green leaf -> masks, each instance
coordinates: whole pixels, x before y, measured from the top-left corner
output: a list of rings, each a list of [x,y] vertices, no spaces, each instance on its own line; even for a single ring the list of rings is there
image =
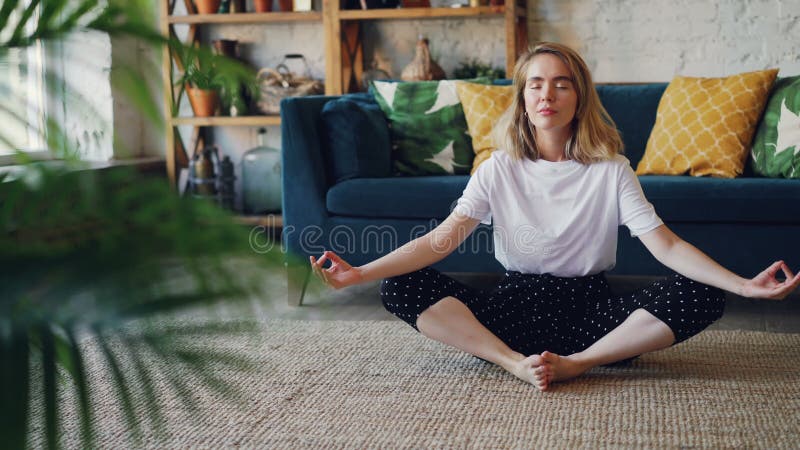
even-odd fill
[[[128,384],[118,363],[116,357],[112,352],[106,339],[99,328],[95,327],[94,332],[98,343],[106,362],[111,370],[112,379],[122,405],[125,419],[128,426],[135,444],[140,447],[142,443],[142,431],[136,417],[133,401],[128,386]]]
[[[57,395],[56,358],[54,340],[52,332],[48,325],[44,324],[37,329],[42,345],[42,359],[44,395],[45,425],[46,440],[48,448],[52,450],[56,449],[58,445],[58,440],[57,427],[58,423],[57,408]]]
[[[393,147],[393,163],[396,171],[412,175],[441,174],[453,173],[460,174],[468,173],[474,157],[471,140],[468,134],[466,120],[461,103],[438,102],[439,88],[443,82],[398,82],[391,106],[380,94],[380,89],[376,89],[376,100],[391,124],[390,130]],[[474,82],[488,83],[489,79],[478,79]],[[441,152],[450,150],[452,144],[452,156]]]
[[[26,330],[15,325],[9,316],[0,316],[0,386],[4,387],[0,391],[0,436],[4,447],[13,450],[22,450],[26,448],[26,436],[29,401],[30,376],[29,369],[29,341]]]
[[[81,435],[84,448],[92,448],[94,437],[92,426],[93,415],[89,399],[89,388],[86,374],[86,370],[78,343],[71,329],[67,328],[67,341],[70,351],[68,360],[61,360],[63,367],[67,365],[66,361],[69,361],[68,365],[73,369],[70,372],[73,378],[79,404],[80,417],[81,423]]]
[[[127,328],[132,319],[161,316],[175,310],[221,301],[235,302],[260,289],[266,292],[260,277],[245,276],[230,267],[231,258],[245,258],[256,271],[283,269],[280,250],[262,257],[251,252],[246,230],[232,221],[229,214],[206,202],[179,198],[165,180],[149,178],[128,169],[87,171],[66,131],[49,116],[42,127],[32,124],[36,133],[45,138],[49,151],[64,158],[63,165],[36,163],[26,153],[18,153],[22,171],[12,177],[4,174],[0,186],[0,285],[4,286],[0,306],[0,381],[5,388],[0,396],[0,440],[5,448],[25,448],[31,402],[44,405],[44,440],[52,448],[58,444],[58,376],[68,376],[74,384],[84,447],[93,447],[91,391],[81,346],[74,334],[88,328],[93,334],[133,440],[141,446],[146,418],[160,424],[153,380],[166,363],[183,365],[189,378],[211,385],[219,392],[234,392],[212,370],[220,365],[250,370],[247,363],[234,357],[188,346],[189,336],[222,335],[227,326],[191,327],[161,323],[167,333],[180,330],[174,340],[156,339],[145,344],[141,337]],[[22,21],[9,24],[10,11],[23,8],[18,1],[4,0],[0,9],[0,32],[11,39],[0,44],[0,54],[8,54],[9,47],[28,47],[42,40],[58,40],[76,31],[97,30],[116,36],[131,36],[158,46],[169,43],[153,25],[143,1],[37,0],[21,14]],[[174,42],[176,50],[195,52],[214,71],[205,73],[206,82],[232,93],[254,88],[254,71],[236,62]],[[130,68],[119,68],[112,82],[159,126],[158,110],[144,80],[136,80]],[[103,118],[73,88],[69,81],[47,70],[45,97],[68,100],[81,114],[99,122]],[[184,379],[173,379],[169,384],[183,394],[193,389]],[[43,379],[43,391],[29,398],[31,380]],[[79,57],[67,62],[101,70]],[[123,349],[147,345],[129,357]],[[127,377],[125,369],[132,367],[138,377]],[[34,32],[25,26],[38,17]],[[158,355],[152,367],[145,355]],[[26,118],[19,116],[12,119],[24,124]],[[0,131],[0,141],[9,142]],[[42,68],[24,67],[31,72]]]
[[[20,0],[3,0],[2,5],[0,8],[0,30],[4,30],[6,26],[11,15],[12,11],[16,10],[20,3]],[[7,51],[5,44],[2,49]]]
[[[28,24],[40,1],[41,0],[31,0],[30,2],[23,12],[7,44],[8,47],[13,47],[25,45],[29,40],[23,38],[25,30]]]
[[[142,359],[138,349],[133,340],[128,337],[125,333],[119,333],[120,341],[128,358],[132,361],[134,369],[137,375],[140,388],[144,398],[149,415],[150,422],[157,434],[161,435],[164,431],[164,421],[160,406],[156,397],[154,386],[154,382]]]

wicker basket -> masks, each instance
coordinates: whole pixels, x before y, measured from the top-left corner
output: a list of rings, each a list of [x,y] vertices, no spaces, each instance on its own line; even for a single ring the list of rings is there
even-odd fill
[[[260,94],[257,104],[258,109],[264,114],[272,115],[280,113],[279,103],[282,99],[288,97],[315,95],[324,93],[324,84],[320,81],[305,76],[301,76],[291,73],[284,64],[280,64],[275,69],[269,68],[263,68],[257,73],[257,78],[260,89]]]

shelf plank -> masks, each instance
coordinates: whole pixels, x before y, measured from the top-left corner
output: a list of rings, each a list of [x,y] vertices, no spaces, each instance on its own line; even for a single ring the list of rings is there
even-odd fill
[[[278,228],[283,226],[282,214],[278,213],[279,214],[253,215],[240,215],[234,216],[235,222],[243,225],[252,226],[261,226],[269,228]]]
[[[504,14],[505,10],[504,6],[483,6],[481,7],[439,8],[407,8],[383,9],[361,10],[343,10],[339,11],[339,18],[342,20],[362,20],[385,19],[407,19],[430,18],[464,17],[487,16],[499,16]]]
[[[205,117],[177,117],[171,118],[171,125],[215,126],[268,126],[272,125],[279,126],[281,122],[280,116],[275,115],[273,116],[251,116],[229,117],[225,116]]]
[[[168,22],[172,24],[230,24],[253,23],[294,22],[304,21],[305,22],[320,22],[322,19],[322,13],[317,11],[310,11],[308,12],[277,12],[255,13],[210,14],[197,14],[169,16]]]

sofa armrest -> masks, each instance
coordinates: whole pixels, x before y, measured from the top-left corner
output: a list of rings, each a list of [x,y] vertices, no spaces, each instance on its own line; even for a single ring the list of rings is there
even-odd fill
[[[312,226],[323,227],[328,216],[326,209],[326,193],[330,186],[323,156],[322,139],[320,127],[322,109],[325,103],[339,97],[329,96],[310,96],[283,99],[280,104],[282,145],[282,196],[284,240],[288,252],[296,256],[308,256],[302,251],[300,237],[302,232]]]

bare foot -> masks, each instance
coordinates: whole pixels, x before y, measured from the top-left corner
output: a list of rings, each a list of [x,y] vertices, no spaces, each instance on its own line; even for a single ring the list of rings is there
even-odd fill
[[[561,356],[545,350],[541,355],[542,364],[550,366],[551,376],[547,384],[549,385],[551,382],[567,380],[578,376],[587,371],[591,367],[570,356]]]
[[[542,391],[547,389],[552,376],[552,369],[549,364],[545,363],[543,359],[540,355],[534,354],[513,363],[507,370],[519,378],[532,384]]]

